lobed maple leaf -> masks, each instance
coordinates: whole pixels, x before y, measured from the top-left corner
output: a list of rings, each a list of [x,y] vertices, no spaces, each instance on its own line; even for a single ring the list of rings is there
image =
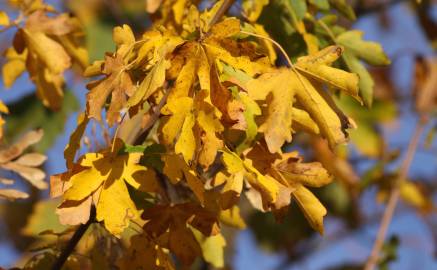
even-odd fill
[[[64,78],[63,73],[71,67],[73,63],[77,63],[82,69],[87,65],[88,57],[87,52],[84,48],[80,46],[80,37],[82,34],[81,26],[78,20],[66,14],[62,14],[54,16],[48,16],[47,13],[54,11],[54,8],[45,4],[41,1],[21,1],[15,4],[20,8],[21,16],[14,22],[9,22],[6,27],[16,26],[18,30],[15,34],[13,42],[13,46],[7,49],[4,54],[7,61],[2,68],[3,81],[6,87],[10,87],[23,72],[27,71],[36,87],[37,95],[42,101],[44,105],[54,110],[59,110],[62,103]]]
[[[136,189],[146,192],[156,192],[156,182],[155,173],[143,166],[138,164],[141,157],[141,153],[135,153],[119,154],[118,152],[122,146],[121,142],[117,141],[117,146],[112,150],[107,149],[99,153],[88,153],[81,157],[76,165],[75,169],[58,176],[52,177],[52,186],[61,186],[61,192],[52,193],[53,197],[62,194],[63,202],[58,208],[58,213],[61,217],[61,221],[70,225],[74,225],[86,222],[89,217],[91,204],[96,206],[96,220],[104,223],[105,228],[113,234],[119,236],[128,225],[130,220],[135,219],[139,217],[139,213],[128,192],[126,183]],[[63,218],[64,215],[70,215],[72,211],[78,211],[78,216],[86,216],[82,219],[74,220],[70,222],[68,218]]]
[[[148,209],[142,214],[142,218],[148,221],[144,226],[144,232],[154,239],[160,238],[161,246],[167,248],[176,255],[181,262],[185,265],[191,265],[196,257],[201,255],[201,248],[192,231],[188,225],[192,226],[198,230],[203,234],[207,236],[217,235],[219,232],[218,220],[216,218],[216,213],[207,210],[196,204],[188,203],[173,205],[158,205]]]

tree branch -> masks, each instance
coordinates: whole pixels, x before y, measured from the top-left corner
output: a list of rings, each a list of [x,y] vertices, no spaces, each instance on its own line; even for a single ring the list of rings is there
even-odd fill
[[[53,265],[51,269],[54,270],[61,270],[68,258],[74,250],[76,246],[87,230],[91,224],[95,222],[96,212],[96,211],[95,207],[92,207],[91,210],[90,217],[87,223],[85,224],[81,224],[75,232],[74,234],[65,247],[62,251],[60,255],[57,259]]]
[[[422,116],[417,125],[414,133],[411,138],[405,157],[401,165],[398,177],[396,178],[390,191],[389,199],[381,221],[381,223],[370,255],[366,263],[364,270],[373,270],[378,262],[379,256],[383,246],[387,233],[390,224],[394,214],[396,206],[399,200],[400,194],[400,184],[404,181],[407,176],[422,133],[427,122],[427,117]]]

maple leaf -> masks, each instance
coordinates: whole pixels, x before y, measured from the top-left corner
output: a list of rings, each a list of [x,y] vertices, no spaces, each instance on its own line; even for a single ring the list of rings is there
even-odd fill
[[[157,238],[163,235],[168,235],[162,243],[167,248],[176,255],[179,260],[185,265],[191,265],[196,257],[202,254],[201,248],[192,231],[187,225],[194,227],[206,236],[218,235],[219,231],[218,222],[213,211],[211,212],[195,204],[187,203],[172,206],[168,205],[157,205],[146,210],[141,216],[147,221],[143,228],[146,233],[153,238]]]
[[[366,105],[370,107],[372,104],[374,83],[373,79],[363,64],[358,60],[361,59],[372,65],[386,65],[390,64],[390,60],[385,54],[381,45],[375,42],[371,42],[362,40],[363,33],[355,30],[356,31],[348,31],[341,34],[336,37],[336,42],[342,45],[346,48],[346,52],[342,56],[349,70],[356,73],[360,76],[359,86],[361,95]]]
[[[135,189],[146,192],[155,192],[156,181],[155,174],[152,170],[138,164],[141,155],[140,153],[116,154],[122,145],[121,141],[117,140],[117,146],[114,151],[106,151],[99,153],[89,153],[80,158],[78,164],[81,167],[76,171],[64,173],[63,179],[68,178],[66,183],[68,187],[63,195],[63,204],[58,208],[76,208],[81,202],[92,199],[93,203],[96,207],[96,219],[103,222],[105,227],[109,231],[115,235],[120,235],[129,224],[129,220],[138,218],[139,214],[137,209],[128,192],[126,182]]]
[[[327,213],[325,208],[316,197],[306,186],[313,187],[321,187],[328,184],[332,181],[332,177],[318,162],[306,163],[302,163],[296,152],[292,152],[285,155],[279,160],[275,161],[275,165],[273,167],[273,173],[279,173],[289,184],[293,188],[292,195],[294,199],[298,204],[312,228],[323,234],[323,218]]]
[[[344,143],[347,138],[346,129],[351,125],[348,118],[342,114],[328,95],[315,89],[313,79],[319,80],[327,84],[344,90],[348,93],[358,93],[358,80],[357,76],[338,69],[332,68],[327,65],[339,57],[338,53],[342,51],[337,47],[328,47],[315,55],[299,58],[296,68],[298,71],[294,70],[284,69],[273,72],[265,73],[255,79],[247,80],[246,82],[240,81],[235,77],[228,79],[244,89],[253,100],[262,101],[267,103],[268,109],[264,122],[260,127],[260,131],[264,132],[265,139],[271,152],[278,152],[285,141],[291,141],[291,130],[293,119],[293,110],[292,105],[295,96],[297,101],[309,115],[317,124],[321,134],[327,139],[333,149],[337,144]],[[284,80],[290,81],[290,84],[282,84]],[[335,78],[343,78],[341,81]],[[349,80],[349,82],[344,82],[344,80]],[[306,124],[310,121],[305,120]],[[358,94],[354,94],[356,98]]]
[[[257,144],[246,154],[246,158],[252,159],[254,167],[258,169],[261,173],[270,175],[283,185],[288,188],[288,197],[284,193],[282,198],[284,201],[280,204],[274,205],[275,211],[287,206],[290,201],[289,194],[296,201],[310,224],[314,229],[323,234],[323,217],[327,212],[325,208],[313,194],[305,187],[320,187],[329,184],[332,180],[331,175],[317,162],[307,163],[303,163],[297,152],[293,152],[284,154],[271,154],[263,144]],[[281,211],[277,212],[281,216]]]
[[[47,156],[37,153],[23,153],[28,147],[39,142],[42,138],[43,134],[42,130],[28,132],[18,140],[18,141],[2,150],[0,150],[0,168],[18,173],[22,177],[38,189],[46,189],[48,186],[44,180],[46,175],[41,169],[37,168],[45,162]]]
[[[263,0],[259,1],[251,0],[244,0],[242,5],[244,14],[246,15],[247,19],[251,22],[256,22],[259,17],[264,7],[265,6],[269,4],[269,0]]]
[[[259,127],[259,131],[264,133],[268,148],[272,153],[280,151],[281,148],[285,141],[291,142],[292,107],[294,99],[294,91],[292,83],[284,84],[284,81],[290,80],[290,73],[287,69],[269,73],[265,73],[256,79],[249,81],[246,85],[248,91],[248,95],[254,100],[265,100],[268,105],[268,109],[265,122]]]
[[[362,101],[358,94],[358,87],[359,79],[357,74],[347,72],[347,71],[335,68],[329,66],[343,54],[344,49],[339,46],[330,46],[321,50],[314,54],[308,56],[300,57],[295,65],[296,69],[297,69],[307,76],[320,81],[343,91],[347,94],[353,97],[359,101]]]
[[[204,184],[197,174],[196,171],[189,167],[184,160],[177,155],[172,155],[171,154],[162,156],[162,159],[165,164],[163,170],[164,174],[168,177],[172,184],[176,184],[180,182],[180,181],[184,179],[189,187],[193,192],[201,204],[204,204],[205,200],[205,193]]]
[[[124,255],[117,261],[117,265],[123,270],[136,269],[167,270],[174,270],[175,267],[170,256],[163,247],[160,246],[159,240],[155,241],[145,234],[131,236],[130,245],[128,249]]]
[[[252,160],[248,158],[242,159],[234,153],[226,151],[228,152],[223,152],[222,161],[226,168],[228,174],[232,176],[226,179],[226,184],[222,189],[221,206],[225,209],[231,207],[237,200],[242,190],[244,184],[243,179],[252,188],[257,191],[260,196],[260,204],[256,207],[262,210],[269,210],[274,204],[278,203],[282,204],[282,192],[286,192],[286,186],[269,175],[265,175],[256,168],[255,168]],[[221,183],[217,179],[215,185],[220,185]]]
[[[80,140],[84,133],[89,120],[85,113],[80,113],[77,120],[77,124],[76,128],[72,133],[70,136],[69,141],[64,150],[64,157],[66,161],[66,166],[69,170],[73,167],[75,158],[77,152],[80,147]]]
[[[218,234],[213,236],[206,237],[196,230],[192,229],[193,232],[196,239],[199,243],[202,251],[202,255],[206,262],[210,263],[213,267],[221,268],[225,266],[224,257],[224,249],[226,245],[226,241],[222,234]]]
[[[150,42],[141,46],[142,41],[136,41],[131,28],[127,25],[114,28],[113,35],[113,39],[117,46],[117,51],[113,54],[107,54],[104,61],[97,61],[85,71],[85,75],[90,76],[104,75],[104,78],[97,81],[92,82],[87,86],[90,91],[87,95],[87,112],[88,116],[101,121],[101,111],[104,106],[109,95],[112,94],[110,103],[107,113],[107,122],[111,126],[120,120],[120,111],[127,106],[131,107],[136,105],[146,99],[163,85],[165,80],[165,71],[169,67],[167,61],[163,60],[168,50],[171,51],[180,43],[178,38],[169,39],[168,36],[155,31],[143,34],[143,41],[147,40]],[[132,78],[132,73],[149,55],[154,53],[155,58],[159,58],[156,65],[151,68],[150,72],[146,75],[137,89]],[[132,62],[128,62],[131,58],[135,58]],[[161,45],[163,47],[156,48]]]
[[[41,3],[41,6],[34,5],[32,9],[26,10],[27,17],[23,27],[20,26],[14,37],[13,47],[6,49],[5,56],[7,61],[3,67],[2,72],[4,81],[6,87],[10,87],[21,74],[27,69],[31,79],[36,86],[37,95],[42,101],[44,105],[54,110],[58,110],[62,104],[64,79],[62,74],[75,63],[84,68],[87,64],[88,58],[86,50],[80,46],[76,37],[81,31],[80,24],[73,18],[66,14],[62,14],[55,16],[46,16],[47,6]],[[27,8],[25,4],[23,8]]]

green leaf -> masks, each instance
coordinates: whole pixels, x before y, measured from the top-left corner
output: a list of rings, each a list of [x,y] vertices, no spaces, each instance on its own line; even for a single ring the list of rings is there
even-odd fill
[[[302,20],[304,17],[307,11],[307,6],[306,1],[302,0],[289,0],[290,6],[292,10],[293,10],[297,20]]]
[[[61,225],[59,221],[58,216],[54,214],[57,206],[60,204],[59,200],[45,200],[37,203],[34,208],[32,215],[30,216],[26,225],[23,230],[23,234],[34,237],[38,236],[38,234],[44,231],[51,231],[57,233],[64,231],[68,226]]]
[[[330,6],[328,0],[309,0],[309,3],[315,6],[321,10],[325,11],[329,10]]]
[[[359,75],[359,91],[362,98],[366,106],[371,107],[372,105],[373,99],[374,83],[373,79],[367,70],[364,66],[355,55],[348,51],[345,51],[342,57],[350,71]]]
[[[146,147],[143,152],[143,155],[140,160],[140,163],[146,166],[148,166],[152,167],[161,172],[163,171],[164,164],[161,159],[161,157],[166,151],[166,147],[160,144],[153,144]]]
[[[363,32],[356,30],[345,32],[336,37],[336,42],[341,45],[342,45],[346,48],[346,52],[349,52],[360,58],[365,61],[369,64],[374,65],[387,65],[391,63],[390,59],[387,56],[384,52],[382,47],[379,43],[367,41],[362,40]]]
[[[159,144],[143,145],[131,145],[125,144],[123,148],[119,150],[119,154],[134,153],[144,153],[140,160],[140,164],[148,167],[152,167],[158,170],[158,171],[162,171],[164,164],[161,159],[161,155],[165,153],[166,149],[164,145]]]
[[[90,63],[96,60],[100,60],[104,56],[105,52],[109,52],[114,51],[115,47],[112,38],[112,30],[115,25],[111,25],[110,23],[107,23],[102,20],[98,20],[90,23],[86,25],[87,49],[89,53]]]
[[[329,0],[330,5],[331,5],[341,13],[342,15],[351,20],[356,20],[356,16],[352,6],[349,5],[346,0]]]

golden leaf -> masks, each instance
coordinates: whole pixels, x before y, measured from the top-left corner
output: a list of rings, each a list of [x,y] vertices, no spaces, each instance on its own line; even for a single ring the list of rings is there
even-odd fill
[[[95,202],[97,213],[96,217],[98,221],[103,221],[106,228],[115,235],[119,236],[129,224],[129,220],[137,218],[139,215],[137,210],[128,193],[126,182],[135,188],[141,190],[141,186],[151,186],[146,182],[155,181],[154,174],[148,174],[148,178],[145,178],[143,174],[149,170],[145,167],[137,164],[141,156],[141,153],[135,153],[116,155],[110,152],[105,153],[89,153],[85,155],[79,160],[79,165],[84,168],[71,175],[68,181],[71,185],[65,192],[63,196],[64,203],[71,201],[80,202],[96,193],[98,197]],[[144,190],[150,192],[154,190]]]

